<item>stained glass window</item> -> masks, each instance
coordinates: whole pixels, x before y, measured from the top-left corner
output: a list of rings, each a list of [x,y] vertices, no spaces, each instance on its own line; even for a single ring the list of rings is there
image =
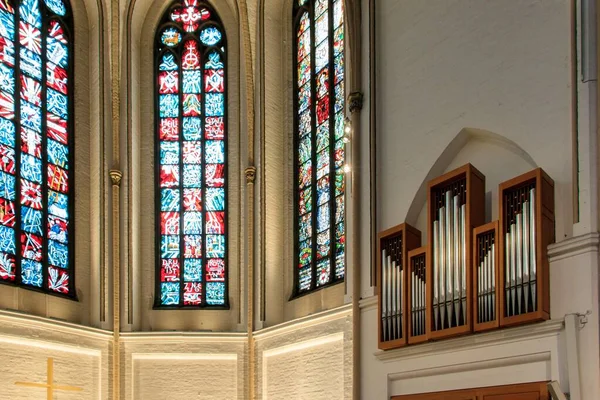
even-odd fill
[[[295,285],[296,295],[344,280],[345,272],[345,219],[344,206],[345,180],[343,168],[344,162],[344,41],[343,0],[295,0],[294,15],[294,70],[295,156]]]
[[[227,199],[226,74],[226,39],[219,17],[207,3],[199,0],[177,0],[166,10],[156,35],[155,55],[156,97],[156,170],[157,204],[156,209],[157,243],[156,308],[206,307],[227,307]]]
[[[67,0],[0,0],[0,282],[16,284],[23,287],[71,297],[75,297],[72,256],[73,242],[73,185],[72,178],[73,174],[72,49],[72,18]]]

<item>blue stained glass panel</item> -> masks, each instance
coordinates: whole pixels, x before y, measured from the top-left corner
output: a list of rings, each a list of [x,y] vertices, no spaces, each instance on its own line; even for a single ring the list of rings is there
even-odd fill
[[[199,36],[201,41],[204,45],[211,46],[215,45],[221,41],[222,37],[220,30],[213,26],[209,26],[201,31]]]
[[[26,154],[21,154],[21,176],[24,178],[37,183],[42,183],[42,164],[41,160],[30,155]]]
[[[335,88],[335,112],[337,113],[343,111],[344,105],[344,83],[342,80]]]
[[[167,282],[162,282],[161,285],[161,304],[167,306],[174,305],[178,305],[180,301],[179,287],[179,283]]]
[[[221,258],[225,257],[225,235],[206,235],[206,256],[209,258]]]
[[[173,71],[178,70],[178,66],[175,60],[175,58],[173,54],[169,52],[170,53],[165,53],[162,58],[162,60],[159,66],[159,70],[164,71]]]
[[[198,70],[184,70],[183,73],[183,93],[197,94],[201,93],[202,83],[202,71]]]
[[[0,197],[4,198],[8,200],[15,200],[15,178],[14,176],[1,171],[0,172]]]
[[[29,207],[21,206],[21,230],[38,235],[42,236],[42,212],[39,210],[35,210]]]
[[[311,139],[310,135],[306,135],[306,136],[302,138],[299,142],[299,146],[298,161],[301,164],[307,161],[311,156],[312,152]]]
[[[205,108],[207,116],[224,116],[224,94],[220,93],[209,93],[205,95]]]
[[[28,75],[41,81],[42,77],[41,68],[42,63],[41,58],[39,55],[21,46],[20,51],[21,62],[20,65],[21,70]]]
[[[0,279],[5,279],[11,281],[15,279],[15,273],[16,275],[15,266],[15,262],[14,257],[0,252]]]
[[[0,143],[13,147],[15,147],[15,127],[12,121],[0,117]]]
[[[169,259],[172,258],[178,258],[180,253],[180,247],[179,236],[173,235],[163,235],[161,238],[161,258]]]
[[[163,30],[161,37],[161,42],[167,46],[170,47],[174,47],[178,45],[181,41],[181,34],[178,29],[177,29],[173,27],[167,27],[167,28]]]
[[[10,94],[14,94],[14,87],[15,83],[14,76],[14,70],[3,63],[0,63],[0,88]]]
[[[306,239],[312,236],[312,223],[311,219],[312,217],[312,213],[308,213],[300,217],[299,222],[299,240],[301,241]]]
[[[68,169],[68,147],[53,140],[48,139],[47,144],[48,161],[63,168]]]
[[[184,94],[183,99],[183,116],[200,116],[202,111],[201,96],[197,94]]]
[[[325,149],[329,146],[329,139],[330,135],[329,126],[329,121],[325,121],[324,123],[320,125],[317,129],[317,142],[316,151],[319,152]]]
[[[68,64],[68,51],[66,45],[65,45],[54,38],[48,35],[47,40],[47,48],[46,48],[48,60],[53,63],[63,68],[67,68]]]
[[[299,270],[299,278],[298,287],[300,291],[305,291],[311,289],[312,273],[310,266],[308,266]]]
[[[42,109],[27,102],[23,101],[21,103],[21,123],[22,125],[39,133],[41,133],[41,119],[42,117],[41,110]]]
[[[201,118],[193,117],[183,117],[183,138],[186,140],[202,140],[202,122]]]
[[[330,260],[327,258],[322,260],[317,263],[317,286],[321,286],[329,282],[330,280],[331,269],[330,264]]]
[[[219,164],[224,163],[225,159],[225,146],[224,141],[219,140],[217,141],[206,141],[205,155],[207,163],[215,164]]]
[[[172,94],[159,95],[159,108],[160,112],[159,113],[160,117],[177,117],[179,113],[179,99],[178,95]]]
[[[45,0],[46,4],[50,10],[51,10],[58,15],[63,16],[66,14],[66,8],[64,2],[61,0]]]
[[[184,212],[184,234],[202,234],[202,212]]]
[[[180,147],[178,142],[164,141],[160,143],[160,160],[161,164],[166,165],[175,165],[179,163],[179,151]]]
[[[53,240],[48,240],[48,262],[51,264],[61,268],[68,268],[68,247],[65,245],[60,243]]]
[[[308,240],[301,242],[299,246],[299,262],[300,266],[307,265],[311,264],[312,258],[312,243],[311,239],[308,239]]]
[[[184,281],[191,282],[202,282],[202,259],[184,259]]]
[[[28,285],[37,287],[41,287],[43,282],[42,267],[41,263],[31,260],[23,259],[21,263],[21,275],[22,283]]]
[[[336,211],[335,222],[336,224],[341,223],[344,221],[345,211],[345,204],[343,196],[338,196],[336,199]]]
[[[68,119],[68,97],[58,92],[51,89],[47,89],[47,110],[57,115],[66,120]]]
[[[329,174],[330,168],[330,156],[328,151],[321,151],[317,156],[317,179],[319,179],[325,175]]]
[[[48,222],[48,238],[66,244],[68,243],[68,221],[59,218],[51,215],[49,215]]]
[[[321,205],[325,204],[329,201],[330,197],[330,194],[329,175],[325,176],[317,182],[317,205]]]
[[[14,15],[4,10],[0,9],[0,35],[9,40],[14,40],[15,28],[14,19]]]
[[[206,282],[206,300],[207,304],[212,305],[221,305],[225,304],[225,282]]]
[[[185,164],[183,167],[183,186],[186,187],[198,188],[202,187],[202,169],[201,165]]]
[[[344,135],[344,117],[343,113],[337,113],[335,116],[335,138],[336,140],[341,139]]]
[[[336,279],[340,279],[344,277],[345,273],[345,252],[342,250],[336,254],[336,258],[335,263],[336,263],[335,268]]]
[[[320,232],[324,230],[329,228],[330,224],[330,209],[329,205],[323,205],[318,208],[317,219],[317,232]]]
[[[209,53],[208,57],[208,61],[206,62],[205,67],[207,69],[220,69],[224,68],[224,65],[221,58],[220,54],[214,51]]]
[[[311,131],[311,117],[310,110],[305,110],[304,112],[300,114],[299,121],[299,136],[304,136],[305,134],[309,134]]]
[[[41,14],[39,8],[39,4],[38,0],[21,0],[21,4],[19,9],[20,13],[20,18],[30,24],[38,28],[41,28]]]
[[[179,200],[180,193],[179,189],[161,189],[161,211],[180,211],[180,198]]]
[[[206,188],[206,209],[209,211],[220,211],[224,210],[225,206],[225,192],[224,188]]]
[[[65,219],[69,217],[68,210],[68,196],[63,194],[50,190],[48,192],[48,212],[54,215]]]
[[[3,225],[0,225],[0,251],[10,254],[16,254],[16,250],[15,233],[14,229],[7,227]]]

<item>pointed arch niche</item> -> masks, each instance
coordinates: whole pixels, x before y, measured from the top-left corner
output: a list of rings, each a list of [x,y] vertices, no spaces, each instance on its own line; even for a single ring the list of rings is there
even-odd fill
[[[126,40],[128,48],[124,61],[126,70],[127,118],[122,118],[126,135],[123,140],[127,142],[127,166],[124,170],[125,196],[128,206],[125,211],[128,223],[126,241],[129,270],[123,271],[122,282],[124,301],[123,320],[127,322],[126,330],[197,330],[234,331],[242,321],[240,269],[244,262],[241,256],[241,212],[242,206],[241,189],[246,185],[240,161],[240,151],[246,140],[240,136],[240,71],[239,28],[235,3],[231,1],[211,1],[207,2],[218,16],[227,39],[226,56],[226,120],[227,134],[227,225],[225,229],[228,233],[227,260],[228,309],[213,310],[197,309],[189,310],[167,309],[157,309],[155,285],[157,221],[154,208],[159,197],[155,188],[155,163],[158,159],[155,152],[155,124],[159,117],[155,115],[155,45],[156,31],[165,12],[174,3],[160,0],[139,0],[131,2]]]
[[[7,285],[0,285],[0,308],[14,310],[39,316],[55,318],[85,325],[100,326],[98,311],[99,299],[95,278],[100,268],[100,243],[98,239],[101,231],[101,202],[91,200],[101,198],[99,180],[102,175],[102,157],[103,117],[101,88],[103,64],[100,48],[101,38],[98,25],[88,24],[89,21],[99,21],[102,17],[96,1],[88,0],[64,0],[70,4],[69,12],[72,16],[72,30],[68,33],[72,51],[68,56],[72,69],[67,91],[72,90],[72,114],[67,115],[70,123],[68,137],[73,144],[72,162],[69,166],[69,195],[73,197],[72,211],[74,216],[71,220],[70,240],[77,238],[69,251],[69,256],[73,274],[70,278],[74,278],[73,295],[77,299],[68,299]],[[59,15],[63,13],[57,1],[51,4]],[[42,177],[47,174],[42,169]]]

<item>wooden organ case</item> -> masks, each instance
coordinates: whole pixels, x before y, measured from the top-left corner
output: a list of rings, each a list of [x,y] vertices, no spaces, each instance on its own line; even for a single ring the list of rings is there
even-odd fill
[[[427,245],[421,248],[421,231],[405,223],[383,231],[378,235],[377,264],[378,316],[378,348],[384,350],[475,332],[481,332],[531,322],[549,319],[549,268],[546,248],[554,241],[554,181],[540,168],[499,184],[499,220],[485,223],[485,176],[469,163],[429,182],[427,202]]]

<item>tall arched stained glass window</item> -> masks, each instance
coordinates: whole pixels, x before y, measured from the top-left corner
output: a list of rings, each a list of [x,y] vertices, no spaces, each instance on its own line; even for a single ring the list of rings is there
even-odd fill
[[[345,235],[344,194],[345,190],[344,163],[344,30],[343,0],[295,0],[294,15],[294,73],[295,89],[294,94],[295,136],[295,195],[296,295],[330,284],[342,281],[345,273]]]
[[[75,297],[72,255],[73,243],[73,130],[72,17],[67,0],[0,0],[0,281],[50,293]]]
[[[217,15],[209,5],[199,0],[177,0],[167,10],[157,31],[155,43],[156,115],[156,170],[157,202],[156,209],[157,243],[156,306],[161,308],[202,307],[227,307],[227,220],[226,197],[227,193],[226,90],[226,40],[222,25]]]

